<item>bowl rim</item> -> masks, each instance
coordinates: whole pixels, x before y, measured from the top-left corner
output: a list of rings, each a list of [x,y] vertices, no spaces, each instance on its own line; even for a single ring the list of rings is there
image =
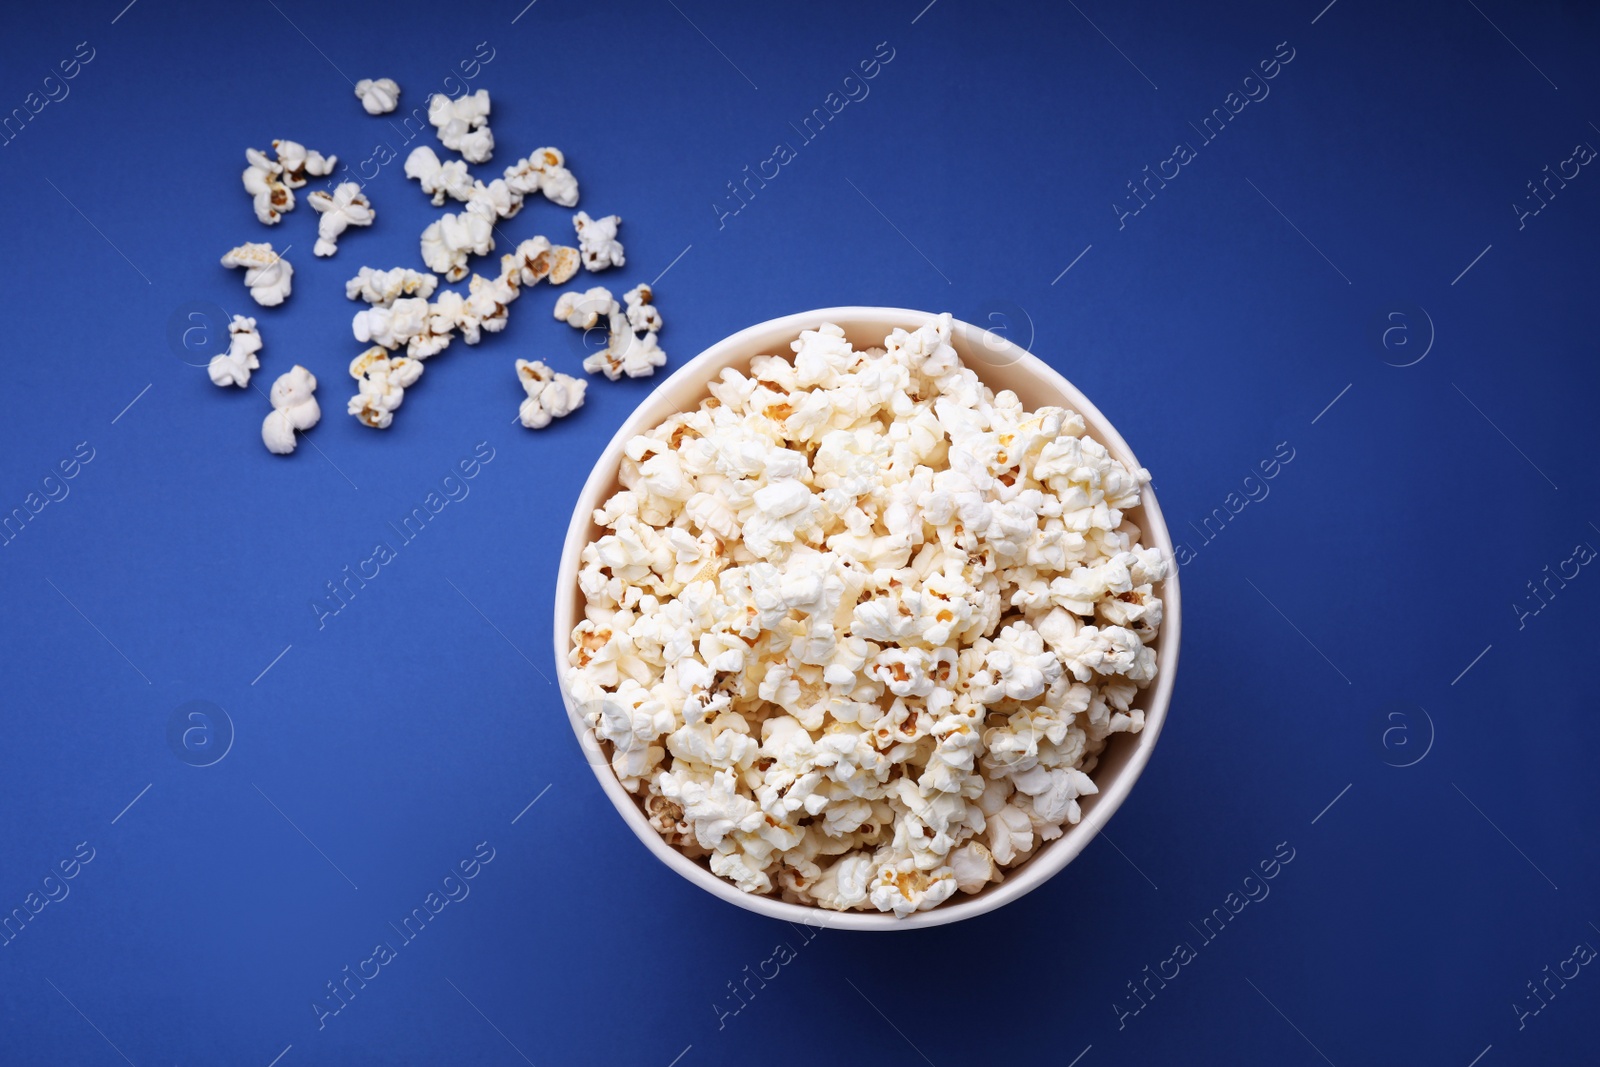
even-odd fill
[[[849,332],[856,327],[915,329],[938,318],[937,313],[892,307],[842,306],[787,314],[749,326],[711,345],[667,377],[639,402],[605,446],[580,491],[563,545],[556,578],[552,638],[560,692],[567,716],[592,771],[623,820],[658,860],[698,887],[731,904],[768,917],[821,929],[906,930],[942,925],[982,915],[1022,897],[1064,869],[1098,835],[1125,800],[1147,764],[1165,721],[1175,682],[1181,634],[1181,600],[1174,546],[1152,487],[1142,490],[1142,544],[1159,548],[1170,569],[1162,581],[1163,619],[1158,638],[1158,674],[1145,708],[1145,725],[1127,762],[1111,781],[1103,783],[1090,810],[1060,837],[1041,845],[1026,862],[1008,872],[1005,881],[971,897],[960,897],[904,918],[877,912],[841,912],[745,892],[666,842],[648,822],[634,795],[622,786],[594,735],[577,712],[565,681],[571,630],[581,618],[577,580],[581,552],[590,539],[593,513],[614,485],[625,443],[682,408],[666,399],[688,382],[707,385],[721,369],[766,353],[753,347],[757,338],[777,334],[793,338],[824,323],[837,323]],[[968,338],[982,335],[986,350],[1052,385],[1064,395],[1063,403],[1083,417],[1089,434],[1132,470],[1141,465],[1111,421],[1068,379],[1031,352],[1000,335],[954,318],[951,334]],[[983,378],[982,369],[963,354],[963,361]]]

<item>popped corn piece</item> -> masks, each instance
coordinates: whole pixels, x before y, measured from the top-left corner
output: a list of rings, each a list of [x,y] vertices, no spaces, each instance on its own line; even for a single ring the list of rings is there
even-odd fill
[[[403,402],[404,390],[414,384],[421,375],[424,366],[420,361],[404,357],[390,357],[382,346],[374,346],[356,357],[350,365],[350,374],[358,382],[358,394],[350,399],[347,410],[368,426],[377,429],[387,429],[392,423],[393,413]]]
[[[453,99],[443,94],[433,94],[429,99],[428,117],[444,147],[457,152],[467,161],[473,163],[485,163],[492,154],[494,143],[493,135],[487,124],[491,106],[488,91],[482,89]]]
[[[399,86],[394,80],[387,78],[378,79],[361,79],[354,85],[354,93],[360,100],[365,111],[372,116],[390,113],[396,109],[401,91]]]
[[[665,365],[667,357],[665,352],[659,348],[654,331],[636,336],[629,327],[627,318],[620,313],[610,312],[608,320],[608,347],[585,357],[582,369],[591,374],[602,373],[609,379],[615,381],[625,375],[631,378],[650,376],[654,374],[655,369]]]
[[[462,212],[454,215],[446,215],[430,224],[423,232],[421,238],[421,255],[430,270],[442,275],[450,282],[460,281],[468,275],[467,261],[471,255],[486,255],[495,248],[491,222],[476,213]]]
[[[282,171],[283,184],[290,189],[302,188],[312,177],[324,177],[331,174],[337,163],[337,156],[325,156],[314,150],[309,150],[297,142],[286,140],[274,140],[272,144]]]
[[[353,335],[357,341],[378,345],[393,350],[409,342],[423,332],[430,312],[430,302],[421,296],[396,299],[391,305],[372,307],[356,313],[352,321]]]
[[[253,299],[261,306],[271,307],[281,304],[291,294],[293,269],[290,263],[274,252],[271,243],[247,243],[231,250],[220,260],[223,266],[229,268],[246,268],[245,282]]]
[[[282,180],[282,166],[254,148],[246,150],[248,166],[242,173],[244,188],[252,197],[255,212],[259,221],[267,225],[273,225],[279,222],[282,214],[293,210],[295,203],[293,192]]]
[[[432,296],[439,282],[438,277],[431,273],[422,273],[409,268],[396,268],[384,271],[362,266],[357,276],[346,282],[346,298],[353,300],[361,299],[376,307],[387,307],[402,297],[418,297],[426,299]]]
[[[361,186],[354,182],[339,183],[332,195],[320,190],[308,193],[308,203],[318,214],[318,238],[314,246],[314,254],[318,256],[331,256],[337,251],[337,238],[350,226],[363,227],[370,226],[375,218],[375,212],[361,190]]]
[[[514,190],[524,195],[540,194],[559,206],[572,207],[578,202],[579,191],[576,179],[566,167],[563,153],[558,149],[547,147],[537,150],[504,171],[503,177]]]
[[[663,324],[659,311],[653,303],[654,295],[651,286],[643,282],[623,295],[630,327],[635,333],[658,332]]]
[[[419,145],[408,155],[403,169],[406,177],[418,181],[423,192],[431,196],[433,206],[443,206],[447,197],[463,202],[470,200],[475,184],[464,161],[456,160],[442,163],[432,148],[425,145]]]
[[[575,275],[581,263],[581,259],[578,250],[570,246],[555,245],[550,249],[550,267],[549,279],[553,286],[563,284]]]
[[[279,377],[270,390],[269,397],[273,409],[265,418],[262,428],[262,439],[269,451],[278,454],[292,453],[297,445],[296,432],[308,430],[320,420],[320,408],[314,396],[317,383],[315,378],[304,366],[297,365]]]
[[[609,317],[617,313],[619,308],[610,291],[602,286],[595,286],[584,292],[569,291],[561,294],[555,305],[553,313],[556,319],[576,328],[585,330],[595,326],[601,317]]]
[[[553,371],[543,362],[518,359],[516,363],[516,370],[527,395],[520,408],[520,421],[525,428],[538,429],[547,426],[553,419],[564,417],[583,405],[587,381]]]
[[[262,341],[254,318],[236,315],[232,317],[229,329],[230,336],[228,352],[213,356],[208,365],[208,374],[213,384],[222,387],[233,385],[241,388],[249,383],[251,372],[259,368],[259,363],[256,353],[262,348]]]
[[[573,216],[574,229],[578,238],[580,252],[585,268],[592,272],[597,272],[614,266],[619,267],[625,265],[625,254],[623,246],[616,239],[618,228],[622,220],[616,214],[592,220],[586,212],[580,211]]]

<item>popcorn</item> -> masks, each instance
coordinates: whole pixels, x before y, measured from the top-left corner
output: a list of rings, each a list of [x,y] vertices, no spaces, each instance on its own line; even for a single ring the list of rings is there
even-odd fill
[[[407,268],[395,268],[386,272],[362,266],[357,276],[346,283],[346,298],[353,300],[361,299],[376,307],[388,307],[401,297],[415,296],[425,299],[432,296],[440,280],[431,273],[426,274]]]
[[[320,408],[314,396],[317,385],[315,377],[303,366],[295,365],[292,369],[279,377],[272,386],[269,396],[273,409],[266,417],[262,426],[262,439],[269,451],[278,454],[292,453],[296,447],[296,431],[310,430],[320,419]]]
[[[350,365],[350,374],[358,381],[358,394],[350,399],[347,409],[349,414],[356,416],[367,426],[378,429],[387,429],[392,423],[393,413],[403,402],[404,390],[414,384],[422,374],[423,366],[420,361],[404,357],[389,357],[384,347],[374,346],[355,358]]]
[[[442,206],[447,197],[464,202],[470,200],[476,183],[469,173],[465,162],[458,159],[442,164],[431,147],[423,145],[415,148],[408,156],[404,165],[404,176],[418,181],[423,192],[431,195],[434,206]]]
[[[701,403],[625,443],[617,491],[593,516],[604,532],[583,550],[578,578],[586,617],[574,630],[565,681],[618,773],[663,837],[746,891],[837,910],[875,910],[904,917],[994,884],[1083,817],[1082,799],[1097,792],[1091,774],[1112,735],[1144,728],[1137,695],[1155,679],[1166,562],[1123,514],[1138,505],[1148,472],[1124,468],[1070,410],[1027,411],[1012,392],[992,393],[956,358],[948,315],[913,330],[893,330],[880,348],[856,351],[833,324],[802,332],[788,358],[757,356],[746,370],[726,369]],[[560,296],[555,317],[584,329],[605,323],[611,343],[584,366],[614,378],[662,365],[652,293],[643,285],[625,294],[626,314],[604,287]]]
[[[608,379],[615,381],[624,375],[633,378],[653,375],[655,369],[666,364],[666,353],[658,347],[654,332],[637,336],[632,332],[624,315],[613,313],[609,317],[608,333],[609,339],[608,347],[585,358],[582,368],[589,373],[604,373]]]
[[[550,276],[553,267],[551,246],[548,240],[542,236],[537,236],[520,243],[514,253],[502,256],[502,276],[509,278],[513,270],[517,272],[518,284],[532,286]]]
[[[243,172],[244,189],[252,196],[254,208],[258,220],[264,224],[273,225],[280,221],[282,213],[292,210],[295,203],[293,193],[281,180],[282,166],[255,149],[247,149],[246,155],[249,165]]]
[[[624,294],[627,318],[631,329],[636,333],[653,332],[659,331],[662,325],[660,313],[653,303],[653,292],[650,285],[642,283]]]
[[[285,140],[274,140],[272,144],[282,170],[283,184],[290,189],[302,188],[312,177],[324,177],[331,174],[337,163],[337,156],[324,157],[318,152],[307,149],[297,142]]]
[[[223,267],[232,268],[246,268],[245,282],[253,299],[261,306],[272,307],[280,304],[291,294],[293,269],[290,263],[274,252],[271,243],[247,243],[229,251],[221,260]]]
[[[336,252],[338,236],[349,226],[366,227],[372,224],[376,215],[357,182],[339,183],[332,195],[320,190],[308,194],[308,203],[318,214],[318,238],[314,246],[314,254],[318,256],[331,256]]]
[[[446,215],[432,223],[423,232],[421,238],[421,255],[428,267],[452,282],[460,281],[468,275],[467,261],[471,254],[486,255],[494,249],[491,222],[476,213],[463,212],[453,215]]]
[[[626,263],[623,246],[616,240],[617,230],[622,220],[619,216],[613,215],[596,220],[589,217],[586,212],[580,211],[573,216],[573,225],[579,240],[579,247],[584,265],[590,272],[597,272],[613,266],[621,267]]]
[[[453,100],[442,94],[435,94],[430,97],[428,113],[429,122],[435,127],[440,141],[446,148],[456,151],[469,163],[484,163],[490,158],[494,145],[493,135],[487,124],[490,107],[488,91],[481,89],[473,94],[465,94]]]
[[[392,350],[406,344],[423,332],[431,312],[431,306],[424,297],[399,298],[390,305],[370,308],[354,314],[352,328],[355,339],[360,342],[373,344]]]
[[[261,337],[256,328],[256,320],[249,317],[234,315],[229,327],[230,339],[228,352],[213,356],[208,365],[208,372],[211,382],[220,387],[231,385],[242,388],[249,383],[251,372],[260,367],[256,354],[262,347]]]
[[[248,166],[242,173],[244,188],[252,197],[256,216],[263,224],[276,225],[283,214],[292,211],[295,205],[293,190],[303,187],[311,177],[321,177],[330,174],[337,162],[337,156],[325,157],[293,141],[274,140],[272,144],[277,157],[276,161],[270,159],[261,151],[251,148],[246,150]]]
[[[525,428],[538,429],[547,426],[553,419],[564,417],[583,405],[587,381],[553,371],[542,362],[518,359],[516,365],[518,376],[527,394],[520,408],[520,421]]]
[[[604,287],[598,286],[581,293],[571,291],[563,293],[556,302],[553,313],[556,319],[576,328],[586,330],[595,326],[601,317],[609,317],[616,314],[619,308],[610,291]]]
[[[523,206],[523,196],[512,191],[503,179],[496,179],[488,185],[475,180],[466,202],[466,210],[480,215],[492,224],[497,219],[510,218],[517,214]]]
[[[552,247],[550,254],[551,269],[549,279],[553,285],[565,284],[577,271],[581,261],[579,251],[569,246],[557,246]]]
[[[396,82],[388,78],[374,79],[362,79],[355,84],[354,93],[360,100],[365,111],[371,115],[379,115],[393,112],[396,108],[401,90]]]
[[[557,205],[570,208],[578,203],[579,191],[575,177],[565,166],[564,155],[558,149],[547,147],[536,151],[505,170],[503,176],[514,191],[524,195],[541,194]]]

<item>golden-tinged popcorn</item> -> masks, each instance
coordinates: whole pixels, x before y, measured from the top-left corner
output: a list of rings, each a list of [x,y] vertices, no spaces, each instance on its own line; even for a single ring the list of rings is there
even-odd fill
[[[564,154],[558,149],[546,147],[538,150],[504,170],[503,177],[513,190],[524,195],[540,194],[559,206],[574,207],[580,198],[578,184],[571,171],[566,168]]]
[[[578,578],[586,618],[575,628],[565,682],[623,782],[664,838],[744,890],[833,909],[877,910],[903,917],[989,886],[1082,818],[1081,800],[1097,791],[1091,775],[1111,735],[1142,730],[1145,716],[1132,702],[1154,678],[1165,562],[1123,513],[1138,506],[1148,472],[1123,468],[1068,409],[1025,410],[1014,393],[992,393],[955,355],[948,314],[912,331],[894,330],[880,347],[857,352],[832,324],[801,334],[790,358],[757,356],[746,371],[725,369],[703,402],[625,443],[617,491],[594,515],[605,531],[583,550]],[[628,293],[626,316],[604,290],[564,295],[556,317],[587,327],[605,318],[614,343],[585,364],[615,377],[627,372],[628,344],[654,342],[648,287]]]
[[[430,273],[425,274],[409,268],[396,268],[384,271],[362,266],[357,276],[346,282],[346,298],[353,300],[360,299],[376,307],[387,307],[402,297],[431,297],[438,284],[438,277]]]
[[[348,402],[347,411],[371,428],[386,429],[391,425],[394,412],[403,404],[404,390],[417,382],[424,368],[420,361],[404,357],[390,357],[386,349],[376,345],[356,357],[350,365],[350,374],[358,382],[358,393]]]
[[[542,362],[518,359],[516,363],[517,373],[527,395],[520,408],[520,421],[525,428],[538,429],[548,426],[553,419],[564,417],[583,405],[587,381],[553,371]]]
[[[274,251],[271,243],[247,243],[230,250],[220,261],[225,268],[245,268],[245,282],[253,299],[260,305],[270,307],[280,305],[291,294],[293,269],[290,263]]]

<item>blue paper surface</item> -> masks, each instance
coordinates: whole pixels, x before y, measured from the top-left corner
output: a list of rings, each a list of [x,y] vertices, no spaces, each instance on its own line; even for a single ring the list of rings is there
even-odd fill
[[[769,8],[707,2],[213,5],[118,0],[9,9],[0,43],[0,176],[8,282],[0,436],[0,546],[0,915],[0,1062],[20,1064],[713,1063],[1498,1064],[1590,1062],[1600,985],[1586,962],[1600,946],[1592,680],[1600,539],[1595,450],[1596,11],[1577,4],[1491,2],[981,5],[957,1]],[[401,173],[428,92],[489,89],[497,151],[485,177],[544,144],[564,150],[590,214],[621,214],[627,267],[571,283],[623,289],[654,278],[673,366],[745,325],[804,309],[857,303],[948,310],[1026,343],[1096,401],[1147,466],[1185,563],[1183,668],[1156,756],[1105,834],[1051,883],[1005,909],[955,926],[884,936],[804,931],[737,910],[684,882],[641,848],[598,789],[552,686],[551,588],[571,504],[603,445],[653,382],[593,380],[585,408],[536,435],[515,424],[519,356],[577,374],[579,335],[551,319],[551,287],[521,297],[503,334],[440,354],[383,434],[343,414],[353,342],[343,284],[360,267],[420,266],[416,235],[438,213]],[[317,259],[306,200],[275,229],[257,224],[239,181],[245,152],[280,137],[333,153],[364,181],[378,220]],[[221,310],[261,322],[261,390],[297,361],[318,375],[323,420],[286,459],[261,447],[262,392],[213,388],[196,351]],[[282,308],[257,309],[219,256],[247,239],[291,246],[295,292]],[[537,200],[501,230],[570,240],[569,212]],[[400,113],[366,116],[349,83],[387,75],[404,87]],[[394,551],[375,577],[345,584],[382,541]]]

